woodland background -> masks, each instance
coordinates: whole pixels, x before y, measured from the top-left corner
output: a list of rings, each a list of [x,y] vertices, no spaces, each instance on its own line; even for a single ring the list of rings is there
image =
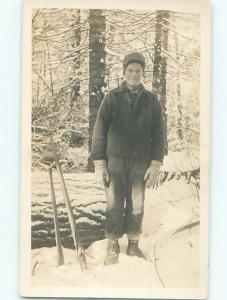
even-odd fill
[[[46,166],[40,161],[41,153],[49,147],[45,128],[54,130],[54,139],[57,144],[60,155],[60,162],[64,172],[81,234],[87,243],[104,237],[105,211],[105,201],[102,197],[102,190],[91,177],[86,177],[89,172],[93,171],[93,165],[89,158],[93,128],[99,106],[105,94],[111,89],[119,85],[123,81],[122,60],[128,52],[139,51],[145,56],[146,62],[144,81],[146,88],[157,93],[163,110],[166,132],[166,157],[158,182],[154,188],[158,189],[163,185],[171,184],[170,192],[172,199],[168,198],[167,202],[182,203],[183,195],[177,199],[173,195],[174,188],[186,184],[191,188],[192,214],[186,223],[179,224],[175,231],[186,226],[186,229],[199,224],[199,158],[200,120],[199,116],[200,54],[200,30],[199,16],[170,11],[158,10],[154,11],[116,10],[42,9],[34,9],[32,23],[32,174],[32,248],[55,245],[53,219]],[[63,203],[59,203],[60,221],[63,243],[67,247],[72,247],[72,240]],[[56,192],[60,191],[58,180]],[[61,201],[62,196],[57,194]]]

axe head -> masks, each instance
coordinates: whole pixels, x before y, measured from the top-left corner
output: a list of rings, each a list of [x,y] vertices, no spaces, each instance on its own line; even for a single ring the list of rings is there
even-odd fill
[[[54,151],[46,151],[41,154],[41,159],[39,160],[43,163],[47,163],[47,164],[51,163],[55,161],[55,156],[53,152]]]

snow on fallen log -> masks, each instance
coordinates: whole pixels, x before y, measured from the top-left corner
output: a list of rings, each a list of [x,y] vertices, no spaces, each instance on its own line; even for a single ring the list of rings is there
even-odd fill
[[[101,187],[94,182],[94,174],[64,174],[72,206],[74,217],[77,223],[81,239],[85,242],[85,247],[95,240],[104,239],[105,214],[105,203],[106,203]],[[34,172],[32,179],[32,202],[31,219],[32,223],[31,230],[32,239],[31,244],[33,249],[43,247],[51,247],[55,245],[55,239],[53,215],[50,190],[47,172]],[[73,248],[73,242],[70,228],[59,180],[56,174],[54,172],[54,183],[56,192],[57,208],[60,233],[63,245],[69,248]]]

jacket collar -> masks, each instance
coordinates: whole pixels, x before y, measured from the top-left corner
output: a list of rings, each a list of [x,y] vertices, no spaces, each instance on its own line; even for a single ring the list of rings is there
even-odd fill
[[[118,88],[116,88],[115,92],[128,92],[128,90],[129,90],[127,86],[126,81],[123,81]],[[140,87],[140,92],[145,92],[146,90],[143,84],[141,82]]]

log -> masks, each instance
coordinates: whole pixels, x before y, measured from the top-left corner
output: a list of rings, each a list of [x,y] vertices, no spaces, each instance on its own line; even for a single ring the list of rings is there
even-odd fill
[[[49,211],[46,206],[42,206],[37,213],[37,209],[32,211],[31,221],[32,221],[31,227],[32,245],[31,244],[32,249],[43,247],[49,247],[55,245],[55,241],[54,224],[53,217]],[[87,242],[88,244],[96,240],[104,239],[105,218],[105,214],[100,214],[100,209],[98,212],[92,211],[92,214],[84,210],[80,209],[79,210],[74,207],[72,211],[76,211],[74,217],[78,225],[78,229],[82,240]],[[66,212],[59,211],[58,215],[59,227],[60,231],[60,235],[63,245],[73,249],[73,242],[69,222]]]

